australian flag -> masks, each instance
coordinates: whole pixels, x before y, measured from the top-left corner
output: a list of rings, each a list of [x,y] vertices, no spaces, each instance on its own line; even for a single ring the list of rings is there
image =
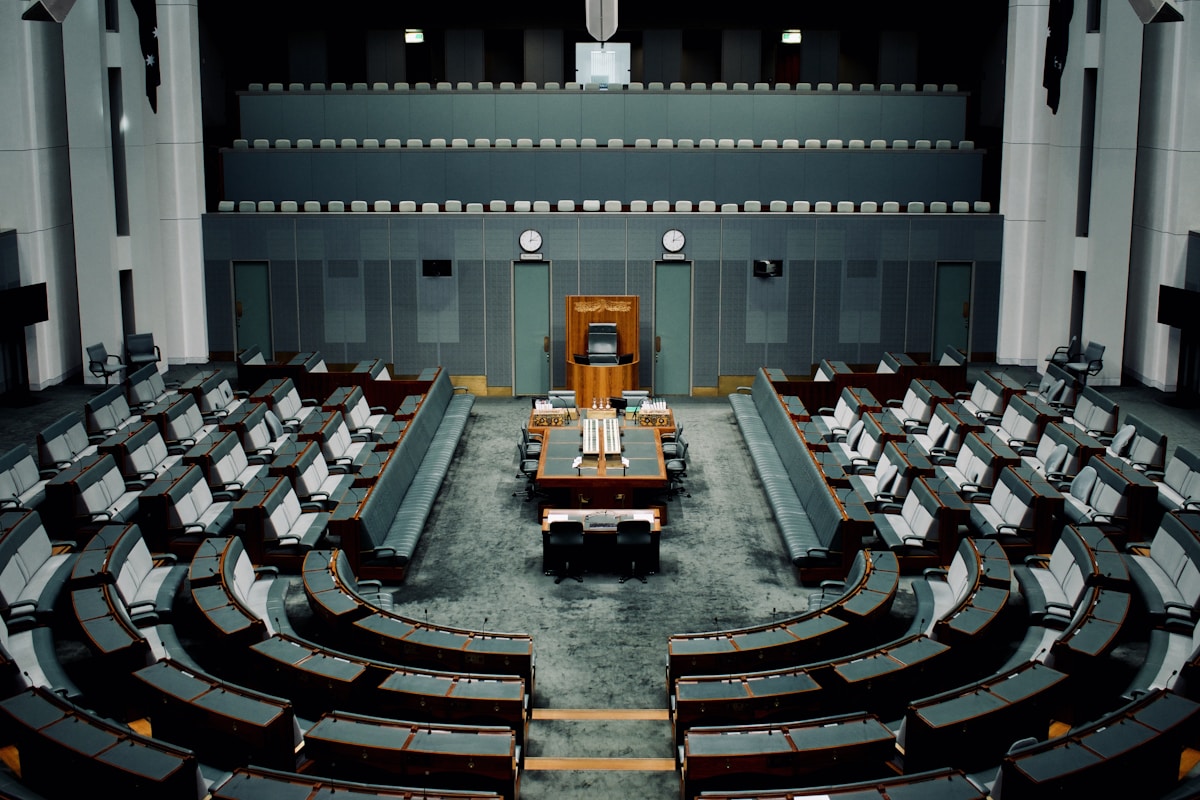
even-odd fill
[[[156,0],[132,0],[133,8],[138,17],[139,37],[145,68],[146,94],[152,110],[157,113],[157,89],[161,82],[159,57]]]

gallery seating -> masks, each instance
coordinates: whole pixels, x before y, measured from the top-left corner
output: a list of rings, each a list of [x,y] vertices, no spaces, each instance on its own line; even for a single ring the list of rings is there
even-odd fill
[[[89,436],[102,437],[110,436],[141,421],[141,415],[132,411],[129,406],[123,386],[115,385],[86,400],[84,409],[85,427]]]
[[[252,402],[220,424],[219,430],[232,431],[236,433],[250,462],[269,463],[279,454],[289,452],[295,445],[297,435],[284,429],[280,421],[264,402]]]
[[[322,715],[304,734],[305,771],[337,778],[408,784],[430,785],[446,789],[478,788],[498,792],[508,800],[516,800],[521,752],[511,729],[494,726],[476,726],[409,722],[339,711],[330,711]]]
[[[790,787],[814,783],[887,777],[895,774],[896,736],[876,715],[862,712],[830,716],[823,716],[780,724],[692,727],[685,732],[679,755],[682,788],[681,797],[692,798],[711,790],[732,789],[751,784],[765,789]]]
[[[999,421],[987,426],[1000,440],[1006,442],[1011,449],[1019,450],[1035,446],[1046,424],[1055,416],[1054,409],[1039,401],[1033,400],[1024,395],[1013,395],[1009,400]]]
[[[327,411],[334,410],[340,411],[353,438],[364,437],[373,441],[394,445],[399,438],[404,426],[396,421],[393,415],[383,406],[369,406],[360,385],[342,387],[334,391],[322,404],[322,408]]]
[[[1131,465],[1140,472],[1162,472],[1165,467],[1167,444],[1167,436],[1133,414],[1129,414],[1118,432],[1109,444],[1108,453]],[[1129,434],[1127,439],[1123,434]]]
[[[355,482],[355,476],[345,472],[331,472],[318,443],[311,441],[303,444],[296,452],[294,457],[281,463],[278,459],[272,469],[287,477],[291,482],[301,504],[316,503],[331,511],[343,502],[358,502],[359,496],[350,492]]]
[[[907,707],[896,738],[903,751],[904,772],[917,771],[952,764],[976,771],[995,764],[1017,740],[1027,737],[1042,737],[1069,697],[1069,675],[1036,661],[1027,661],[1019,665],[939,693],[912,700]]]
[[[191,394],[180,393],[168,402],[157,404],[144,412],[143,416],[157,425],[168,447],[175,448],[177,452],[182,452],[213,434],[219,428],[215,422],[205,422],[195,398]]]
[[[299,797],[317,797],[342,795],[364,800],[412,800],[416,797],[426,800],[501,800],[501,794],[479,790],[471,791],[448,790],[442,791],[422,786],[415,787],[364,783],[357,780],[349,781],[253,766],[236,768],[221,784],[212,786],[211,800],[244,800],[261,797],[290,796],[294,793]]]
[[[0,728],[8,731],[20,757],[22,783],[45,796],[78,796],[94,793],[99,787],[115,796],[148,800],[165,797],[200,800],[207,796],[207,788],[195,755],[190,751],[138,733],[128,726],[103,717],[44,688],[34,687],[0,701]]]
[[[996,538],[1002,542],[1013,541],[1031,541],[1040,535],[1047,536],[1052,532],[1037,530],[1038,520],[1036,505],[1038,495],[1034,488],[1013,469],[1004,468],[995,486],[986,499],[970,504],[969,524],[974,535],[986,538]]]
[[[156,364],[147,364],[127,374],[124,386],[128,404],[131,409],[140,413],[161,402],[170,398],[177,393],[177,385],[168,386],[163,377],[159,372]]]
[[[317,598],[310,594],[310,602],[320,618],[331,625],[334,637],[350,650],[408,666],[493,675],[518,675],[524,680],[528,693],[532,694],[535,674],[535,658],[533,640],[528,634],[492,632],[434,625],[381,607],[375,582],[358,577],[343,549],[339,548],[326,560],[340,598]],[[315,586],[324,586],[324,591],[335,591],[305,574],[306,593]],[[357,587],[363,584],[371,585],[372,592],[360,592]],[[310,554],[305,559],[320,559]]]
[[[106,440],[102,445],[106,452],[113,456],[121,473],[126,479],[148,483],[165,474],[181,462],[184,449],[180,444],[170,449],[162,437],[159,427],[153,421],[146,421],[131,430],[126,437],[113,436],[115,440],[111,444]]]
[[[952,463],[945,463],[944,457],[938,460],[935,470],[937,480],[951,486],[965,498],[982,499],[991,493],[1003,469],[1018,462],[1018,456],[1007,445],[985,431],[968,433]]]
[[[1147,470],[1146,475],[1157,485],[1159,503],[1165,511],[1174,510],[1200,510],[1200,457],[1184,447],[1177,446],[1163,471]]]
[[[993,540],[966,537],[960,540],[949,566],[924,569],[923,576],[934,598],[934,609],[924,632],[937,640],[951,644],[983,644],[987,631],[994,630],[1006,607],[1010,596],[1011,568],[1009,558],[999,543]]]
[[[1119,405],[1092,387],[1085,386],[1079,393],[1073,409],[1064,413],[1064,420],[1090,435],[1099,439],[1103,442],[1113,437],[1118,429]]]
[[[232,431],[218,433],[190,449],[186,455],[185,462],[200,466],[212,491],[226,492],[239,496],[257,481],[267,476],[269,459],[262,454],[247,455],[237,434]]]
[[[188,587],[191,594],[193,615],[206,639],[216,651],[234,652],[275,633],[275,624],[266,610],[268,596],[279,570],[269,566],[256,567],[252,562],[239,536],[209,538],[203,541],[189,565]]]
[[[83,415],[79,412],[71,412],[40,430],[36,437],[38,452],[39,469],[45,471],[60,471],[97,452],[97,441],[90,437],[86,431]]]
[[[242,495],[236,502],[233,515],[240,528],[248,551],[256,564],[273,564],[293,572],[298,570],[306,552],[323,544],[326,536],[330,514],[320,502],[301,502],[289,478],[280,476],[274,479],[268,478]]]
[[[1158,529],[1149,541],[1129,544],[1127,558],[1129,572],[1147,609],[1151,622],[1157,626],[1184,633],[1190,633],[1195,630],[1200,608],[1200,526],[1200,514],[1193,512],[1178,513],[1172,512],[1164,515]]]
[[[1092,456],[1104,453],[1104,446],[1095,438],[1065,422],[1050,422],[1043,430],[1035,448],[1020,450],[1021,463],[1054,484],[1060,486],[1067,485]]]
[[[776,790],[765,789],[715,790],[703,794],[704,800],[805,800],[885,800],[899,798],[938,798],[942,800],[987,800],[988,789],[970,776],[957,769],[939,768],[940,769],[861,781],[815,786],[808,785]]]
[[[126,479],[121,473],[113,456],[108,454],[96,454],[57,474],[46,486],[47,498],[43,505],[45,522],[53,535],[59,538],[83,541],[100,525],[115,522],[136,522],[139,493],[147,487],[147,482],[135,479]]]
[[[296,769],[297,751],[303,742],[300,726],[291,702],[285,698],[257,691],[223,680],[196,667],[165,658],[134,671],[129,680],[132,712],[148,718],[156,737],[191,750],[207,765],[228,769],[254,764],[268,768],[291,770]]]
[[[1007,386],[1001,378],[991,372],[986,371],[979,376],[969,392],[958,393],[957,396],[968,411],[986,422],[995,422],[1000,418],[1011,394],[1018,390],[1018,387]]]
[[[247,395],[246,391],[236,392],[232,389],[228,379],[217,371],[191,386],[184,385],[180,387],[195,397],[201,415],[206,422],[214,422],[229,415],[245,401]]]
[[[933,475],[933,466],[925,456],[916,451],[916,446],[906,441],[890,440],[884,444],[878,460],[873,467],[857,469],[849,478],[849,484],[857,496],[859,502],[872,511],[879,511],[885,504],[902,504],[913,481],[920,475]]]
[[[16,445],[0,458],[0,511],[12,509],[37,509],[45,498],[45,487],[52,474],[40,472],[29,449],[24,445]]]
[[[1157,690],[1130,701],[1113,711],[1075,726],[1059,736],[1018,743],[1004,756],[994,779],[991,795],[995,800],[1040,800],[1051,797],[1116,796],[1156,797],[1164,795],[1179,782],[1181,752],[1192,743],[1200,725],[1200,703],[1172,692]]]
[[[895,417],[908,432],[926,432],[936,406],[954,400],[953,396],[935,380],[912,379],[903,398],[887,400],[885,411]]]
[[[77,552],[71,543],[52,541],[38,512],[17,510],[0,513],[0,590],[0,609],[7,631],[11,634],[39,625],[52,622],[55,605],[77,557]]]

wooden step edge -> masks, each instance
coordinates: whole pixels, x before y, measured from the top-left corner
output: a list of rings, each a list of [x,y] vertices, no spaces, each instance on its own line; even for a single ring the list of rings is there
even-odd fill
[[[673,758],[617,758],[525,757],[524,764],[524,771],[580,771],[584,770],[603,771],[675,771],[676,765]]]

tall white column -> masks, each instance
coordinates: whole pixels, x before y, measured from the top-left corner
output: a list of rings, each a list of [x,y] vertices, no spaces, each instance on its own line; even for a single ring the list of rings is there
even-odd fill
[[[63,76],[63,48],[61,27],[54,23],[21,20],[26,3],[1,3],[0,8],[0,109],[0,172],[0,224],[16,229],[22,284],[47,283],[49,320],[25,329],[30,387],[37,390],[60,382],[76,369],[80,355],[69,168]]]
[[[157,123],[158,193],[163,263],[171,323],[170,360],[197,363],[207,361],[209,352],[206,325],[201,215],[205,207],[202,137],[202,121],[197,0],[158,0],[162,85],[159,89]]]
[[[1178,4],[1184,21],[1146,26],[1142,64],[1142,85],[1129,288],[1130,309],[1126,351],[1128,371],[1147,385],[1167,391],[1175,390],[1178,371],[1178,333],[1156,321],[1159,285],[1184,286],[1189,230],[1200,230],[1200,143],[1200,98],[1196,91],[1196,76],[1200,74],[1200,2],[1187,0]]]

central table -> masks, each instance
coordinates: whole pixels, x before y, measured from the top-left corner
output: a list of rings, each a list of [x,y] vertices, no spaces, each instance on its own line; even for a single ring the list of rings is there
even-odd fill
[[[628,463],[623,467],[619,458],[598,460],[576,465],[576,458],[582,455],[582,430],[575,426],[546,428],[536,478],[537,485],[544,490],[559,490],[566,497],[556,497],[553,504],[573,508],[632,508],[634,501],[634,489],[666,489],[667,477],[658,428],[631,426],[621,427],[621,455]]]

